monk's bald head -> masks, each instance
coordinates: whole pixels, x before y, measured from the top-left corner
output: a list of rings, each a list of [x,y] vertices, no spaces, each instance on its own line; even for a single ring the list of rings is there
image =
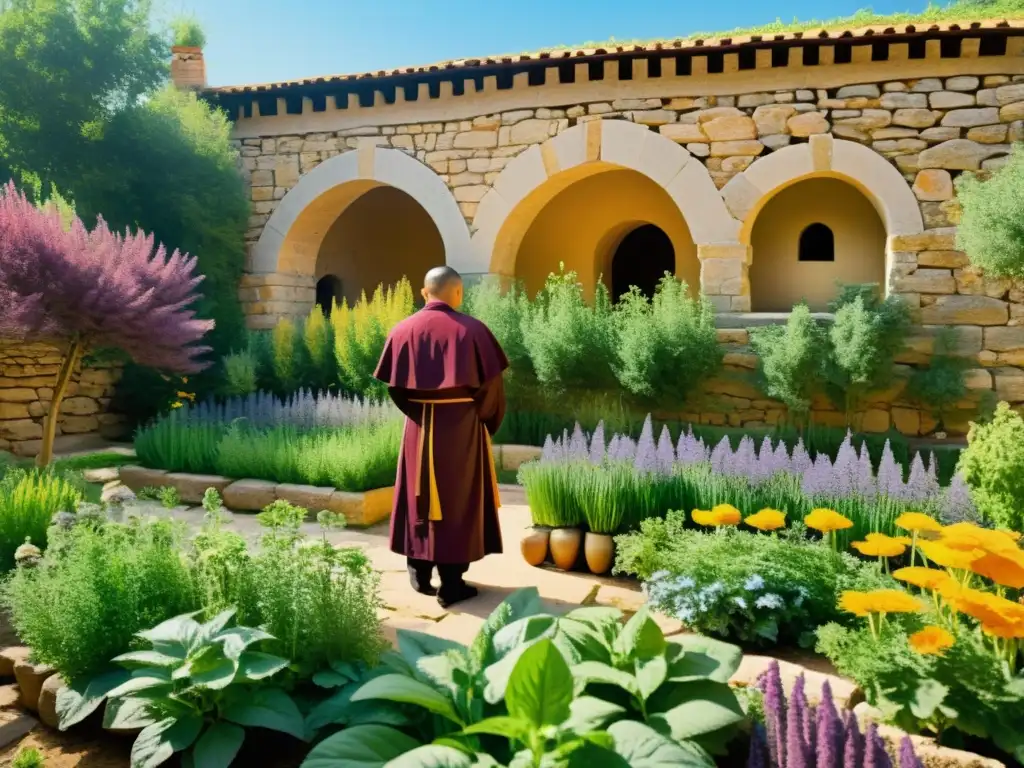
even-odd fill
[[[463,285],[461,276],[457,271],[448,266],[440,266],[431,269],[425,275],[423,288],[421,292],[425,301],[441,301],[456,309],[461,305],[463,296]]]

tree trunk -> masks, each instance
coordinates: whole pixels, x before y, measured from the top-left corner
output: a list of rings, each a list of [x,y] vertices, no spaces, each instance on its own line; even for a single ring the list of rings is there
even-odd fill
[[[48,466],[52,459],[57,424],[59,417],[60,408],[73,372],[83,352],[83,345],[79,339],[75,338],[70,342],[58,372],[53,394],[44,423],[41,449],[36,461],[37,466],[42,467]]]

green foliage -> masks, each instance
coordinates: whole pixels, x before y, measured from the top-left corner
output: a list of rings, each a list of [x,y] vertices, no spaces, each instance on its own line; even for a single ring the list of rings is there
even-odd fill
[[[765,394],[785,403],[793,420],[798,423],[806,423],[813,395],[823,387],[821,358],[826,344],[826,334],[814,319],[805,303],[794,306],[785,326],[771,325],[750,329],[751,346],[758,356],[760,377]]]
[[[969,392],[964,379],[964,371],[970,367],[970,362],[966,359],[955,355],[957,332],[954,327],[941,327],[935,338],[933,352],[927,367],[920,367],[913,369],[904,394],[928,408],[936,419],[941,430],[945,418]]]
[[[31,747],[24,747],[19,750],[12,763],[12,768],[42,768],[45,764],[45,759],[38,749]]]
[[[231,396],[246,396],[257,391],[258,387],[257,374],[257,362],[256,357],[252,351],[247,349],[242,351],[232,353],[224,357],[223,363],[224,367],[224,394]]]
[[[690,299],[687,284],[667,273],[659,282],[652,301],[633,286],[615,308],[619,323],[616,374],[622,387],[644,404],[678,408],[692,395],[697,386],[720,367],[723,354],[718,344],[713,309],[705,299]]]
[[[957,178],[957,197],[963,208],[961,219],[957,229],[957,248],[967,253],[972,264],[982,269],[990,276],[1024,278],[1024,225],[1019,214],[1024,204],[1024,151],[1017,145],[1011,153],[1009,163],[994,172],[987,181],[980,181],[974,174],[966,173]]]
[[[203,424],[166,419],[159,420],[137,432],[135,446],[139,460],[148,467],[202,474],[220,474],[228,477],[265,479],[277,482],[330,486],[346,491],[364,491],[393,485],[397,467],[397,457],[402,431],[402,421],[395,417],[382,422],[304,431],[288,426],[261,429],[241,424]]]
[[[333,352],[333,329],[319,307],[314,307],[304,321],[302,327],[302,335],[304,346],[304,353],[303,357],[307,364],[308,370],[307,380],[311,382],[314,391],[326,391],[336,384],[335,362]]]
[[[857,682],[867,699],[883,719],[910,733],[928,733],[947,746],[962,747],[965,736],[989,740],[1024,764],[1024,738],[1018,726],[1024,717],[1024,676],[1012,676],[1004,663],[986,647],[978,632],[962,624],[954,630],[955,643],[941,655],[923,655],[913,650],[908,641],[909,634],[923,626],[922,616],[905,615],[902,620],[887,621],[877,640],[863,622],[856,629],[830,624],[819,628],[817,650],[826,655],[842,675]]]
[[[598,284],[592,305],[587,303],[575,272],[562,273],[550,275],[529,313],[524,316],[522,330],[524,343],[531,359],[537,380],[541,386],[553,393],[612,389],[615,383],[613,367],[616,359],[616,342],[612,309],[607,290],[602,283]]]
[[[157,499],[165,509],[173,509],[181,504],[181,497],[177,488],[173,486],[161,486],[157,492]]]
[[[658,754],[670,765],[713,766],[708,750],[717,751],[733,734],[744,715],[727,682],[742,658],[739,649],[707,638],[681,635],[667,640],[644,607],[623,625],[618,609],[586,606],[559,617],[541,613],[538,591],[532,588],[515,592],[489,617],[470,647],[417,632],[398,630],[399,654],[385,661],[388,672],[343,685],[332,704],[330,721],[315,709],[306,723],[311,728],[325,721],[349,726],[316,746],[304,764],[305,768],[325,768],[357,753],[382,764],[402,756],[408,765],[578,765],[577,759],[597,760],[599,765],[642,765],[642,755]],[[394,706],[406,717],[396,722]]]
[[[303,739],[303,717],[289,694],[269,681],[288,666],[288,660],[258,649],[275,638],[262,630],[243,626],[228,627],[235,612],[229,608],[201,625],[191,613],[177,616],[137,635],[149,648],[120,654],[111,661],[119,666],[92,680],[87,687],[63,689],[57,697],[57,710],[62,730],[82,721],[106,700],[104,724],[113,729],[141,728],[131,751],[131,768],[146,768],[163,764],[176,753],[184,753],[189,764],[229,768],[245,738],[244,727],[263,727]]]
[[[0,481],[0,571],[7,571],[15,566],[14,555],[17,548],[29,538],[37,546],[45,549],[50,521],[57,512],[72,512],[83,498],[78,484],[53,471],[15,469],[4,474]]]
[[[514,283],[503,291],[499,280],[488,278],[475,283],[467,288],[462,311],[479,319],[489,328],[501,345],[510,365],[504,376],[505,394],[511,402],[523,398],[526,389],[536,385],[536,380],[532,362],[524,340],[524,322],[531,312],[531,304],[527,294],[518,283]]]
[[[985,519],[1001,527],[1019,531],[1024,529],[1024,472],[1020,471],[1024,464],[1024,418],[1003,401],[998,406],[991,422],[972,424],[968,437],[968,446],[962,453],[958,467],[970,488],[974,503]]]
[[[42,563],[31,569],[18,569],[4,587],[4,601],[20,638],[32,648],[35,660],[54,666],[71,684],[86,683],[105,669],[112,657],[133,647],[135,633],[185,611],[195,610],[197,590],[187,563],[181,555],[187,533],[184,527],[165,520],[135,521],[126,525],[96,525],[83,521],[74,525],[72,521],[50,529],[50,544]]]
[[[869,393],[888,387],[894,378],[894,359],[903,348],[910,323],[909,309],[900,298],[892,296],[880,301],[874,286],[846,286],[830,308],[835,314],[835,320],[829,332],[830,354],[826,368],[832,399],[844,407],[849,421]]]
[[[846,553],[837,553],[819,541],[807,540],[803,526],[792,527],[775,536],[736,530],[708,533],[689,529],[685,512],[669,512],[665,519],[644,520],[639,531],[616,538],[616,572],[636,575],[646,583],[652,605],[683,621],[690,630],[736,642],[768,646],[794,644],[809,648],[814,642],[813,631],[817,626],[846,618],[835,607],[843,590],[866,590],[892,587],[895,582],[880,573],[876,564],[863,562]]]
[[[171,29],[173,37],[173,45],[177,47],[189,47],[204,48],[206,41],[206,36],[196,17],[184,16],[174,19],[171,23]]]
[[[273,329],[272,336],[272,356],[273,374],[278,386],[277,390],[280,395],[293,392],[298,388],[299,374],[297,363],[296,330],[294,323],[287,318],[282,318]]]

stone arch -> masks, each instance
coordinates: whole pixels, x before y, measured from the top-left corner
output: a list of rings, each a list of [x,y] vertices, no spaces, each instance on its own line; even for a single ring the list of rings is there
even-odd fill
[[[356,150],[343,153],[327,160],[301,177],[296,185],[282,199],[267,222],[253,251],[252,273],[312,276],[320,247],[328,230],[348,206],[370,190],[381,187],[391,187],[411,197],[427,214],[439,233],[444,249],[446,264],[463,271],[469,263],[470,246],[469,233],[457,203],[448,187],[434,171],[402,151],[367,144]]]
[[[474,271],[513,275],[518,246],[529,223],[547,202],[574,183],[604,170],[626,169],[638,172],[661,187],[677,206],[698,248],[706,244],[736,244],[740,223],[731,216],[704,165],[677,143],[630,121],[597,119],[578,124],[539,145],[533,146],[514,158],[498,176],[492,188],[481,200],[473,224],[471,259]]]

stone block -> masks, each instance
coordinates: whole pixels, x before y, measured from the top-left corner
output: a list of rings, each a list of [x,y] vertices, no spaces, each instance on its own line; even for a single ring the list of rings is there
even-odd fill
[[[928,105],[928,96],[923,93],[908,93],[890,92],[882,95],[880,99],[881,108],[894,110],[926,108]]]
[[[636,111],[632,113],[633,122],[643,125],[652,126],[659,126],[675,122],[676,118],[676,113],[668,110],[661,109],[659,110],[650,110]]]
[[[975,76],[956,76],[947,79],[945,85],[946,88],[951,91],[974,91],[979,87],[980,83],[979,78]]]
[[[712,142],[730,142],[755,139],[757,135],[757,130],[754,120],[745,115],[725,115],[703,122],[701,126],[704,132]]]
[[[967,132],[966,139],[984,144],[1001,144],[1007,141],[1010,127],[1005,124],[998,124],[970,128]]]
[[[961,132],[959,128],[943,127],[933,127],[924,129],[920,132],[919,137],[931,143],[939,143],[959,138]]]
[[[1018,120],[1024,119],[1024,102],[1019,102],[1006,105],[998,109],[999,119],[1003,122],[1012,122]]]
[[[899,139],[919,138],[919,130],[905,127],[888,127],[871,130],[870,135],[873,140],[877,141]],[[837,127],[833,127],[834,134]]]
[[[908,275],[895,277],[893,281],[894,290],[903,293],[938,294],[952,294],[956,292],[956,283],[949,269],[920,268]]]
[[[460,149],[480,149],[497,147],[498,143],[498,132],[494,130],[470,130],[456,134],[454,140],[453,148]]]
[[[97,416],[63,416],[59,422],[61,430],[63,434],[83,434],[95,431],[99,428],[100,423]]]
[[[522,464],[539,459],[542,452],[541,448],[535,446],[507,444],[509,445],[495,445],[495,460],[498,467],[505,470],[518,470]]]
[[[10,646],[0,650],[0,678],[14,678],[14,665],[27,661],[31,652],[29,648],[24,646]]]
[[[892,421],[894,426],[902,435],[915,436],[919,434],[921,425],[920,412],[913,409],[894,407],[891,412]]]
[[[0,750],[19,741],[31,732],[38,725],[38,721],[23,712],[11,710],[2,710],[0,714]]]
[[[979,170],[982,161],[997,154],[1008,152],[1004,145],[985,145],[966,139],[954,139],[929,148],[921,152],[918,163],[920,168],[944,168],[954,170]]]
[[[517,123],[511,127],[510,132],[509,144],[517,145],[541,143],[547,140],[552,134],[552,120],[528,119]],[[459,140],[456,136],[456,147],[460,146]],[[486,144],[481,144],[477,146],[491,146]]]
[[[337,491],[332,487],[318,487],[309,485],[289,484],[277,484],[275,491],[277,498],[287,501],[296,506],[304,508],[309,511],[311,520],[320,511],[331,509],[331,496]]]
[[[57,713],[57,695],[68,686],[59,674],[54,674],[45,680],[39,694],[37,711],[39,718],[44,724],[53,729],[59,729],[59,719]]]
[[[892,115],[892,123],[895,125],[916,128],[929,128],[935,125],[941,116],[941,113],[925,108],[906,108],[904,109],[897,109]]]
[[[967,325],[990,326],[1006,325],[1009,317],[1008,306],[1005,301],[985,296],[940,296],[933,305],[921,308],[921,319],[924,324],[935,325]]]
[[[823,134],[829,131],[830,125],[822,113],[818,112],[807,112],[790,118],[787,122],[787,127],[791,135],[799,137],[806,137],[817,134]]]
[[[243,511],[260,511],[277,499],[276,489],[278,484],[270,481],[251,479],[241,479],[231,483],[224,488],[222,495],[224,505],[229,509]]]
[[[360,527],[368,527],[389,518],[392,511],[394,496],[394,487],[370,490],[363,493],[355,493],[340,491],[332,491],[327,506],[323,508],[344,515],[349,526]]]
[[[713,142],[711,145],[711,156],[716,157],[739,156],[756,156],[761,154],[764,150],[764,145],[756,140],[753,139],[749,140],[741,140]]]
[[[788,105],[759,106],[753,113],[753,118],[758,136],[785,134],[787,125],[787,120],[796,113],[795,107]]]
[[[38,400],[37,392],[33,389],[18,387],[12,388],[0,389],[0,402],[17,403],[28,403]]]
[[[14,675],[20,690],[22,703],[27,709],[33,712],[38,712],[39,702],[42,688],[47,679],[56,674],[56,669],[48,665],[32,663],[26,659],[15,664],[14,669]]]
[[[993,370],[994,387],[998,398],[1011,403],[1019,403],[1024,402],[1024,371],[1016,367],[1001,367]]]
[[[1000,110],[994,107],[955,109],[948,112],[942,118],[941,125],[947,127],[970,127],[994,124],[1000,121]]]
[[[929,96],[929,105],[935,109],[955,109],[974,106],[976,102],[974,95],[969,93],[945,91],[932,92]]]
[[[1019,351],[1024,349],[1024,327],[1017,326],[1015,327],[989,327],[984,329],[984,348],[996,352],[1004,352]]]
[[[18,403],[8,403],[0,402],[0,421],[9,420],[25,420],[34,415],[42,416],[44,410],[41,404],[35,403],[26,404]],[[38,414],[30,414],[30,406],[38,406]]]
[[[922,267],[931,267],[951,269],[961,268],[966,266],[970,263],[967,256],[964,252],[953,250],[930,250],[928,251],[922,251],[917,254],[917,264]]]
[[[684,123],[674,123],[659,127],[659,132],[664,136],[678,143],[706,143],[711,140],[702,132],[700,125],[694,123],[690,124]]]
[[[989,370],[983,369],[970,369],[963,372],[962,376],[965,386],[970,390],[991,390],[993,386],[993,379],[992,374]]]
[[[178,492],[181,501],[187,504],[197,504],[201,502],[207,489],[212,487],[220,494],[232,482],[231,478],[221,476],[184,473],[165,473],[156,485],[169,486],[174,487]],[[122,468],[122,482],[135,490],[123,477],[124,468]]]
[[[6,421],[0,422],[0,438],[15,441],[22,441],[38,439],[42,437],[42,425],[29,419],[21,419],[23,420]]]
[[[952,198],[954,194],[952,178],[948,171],[941,169],[927,169],[919,172],[913,186],[913,190],[918,199],[924,201],[940,201]]]
[[[996,98],[998,104],[1003,105],[1024,101],[1024,83],[1014,83],[995,88]]]
[[[893,251],[951,250],[955,249],[956,228],[943,228],[941,229],[927,230],[920,233],[894,236],[891,241],[891,247]]]
[[[935,338],[942,329],[938,326],[913,326],[906,337],[905,346],[896,356],[896,362],[904,364],[926,364],[934,351]],[[983,349],[983,328],[975,326],[963,326],[956,328],[951,351],[954,356],[965,358],[973,358]]]

